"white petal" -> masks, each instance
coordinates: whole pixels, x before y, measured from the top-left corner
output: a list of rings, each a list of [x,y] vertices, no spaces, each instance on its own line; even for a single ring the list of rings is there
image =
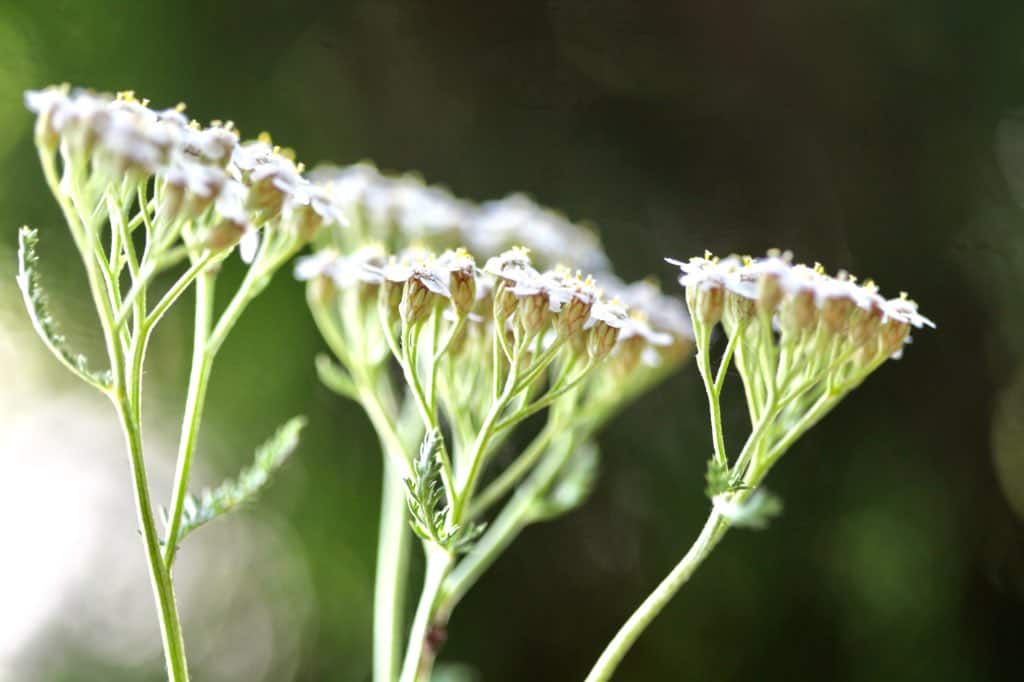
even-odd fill
[[[260,236],[258,231],[254,230],[247,230],[239,242],[239,253],[243,262],[250,265],[255,259],[260,242]]]

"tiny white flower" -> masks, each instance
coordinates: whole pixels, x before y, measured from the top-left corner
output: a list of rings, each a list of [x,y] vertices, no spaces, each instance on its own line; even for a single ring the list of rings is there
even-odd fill
[[[623,303],[617,300],[606,301],[604,300],[599,300],[594,302],[590,312],[590,316],[587,322],[584,326],[584,329],[589,329],[599,322],[603,323],[613,328],[621,330],[629,324],[629,317],[627,308]]]
[[[884,302],[881,306],[886,319],[891,319],[908,324],[916,328],[921,328],[926,326],[930,328],[936,328],[935,322],[920,314],[916,302],[908,299],[903,295],[899,298],[891,299]]]

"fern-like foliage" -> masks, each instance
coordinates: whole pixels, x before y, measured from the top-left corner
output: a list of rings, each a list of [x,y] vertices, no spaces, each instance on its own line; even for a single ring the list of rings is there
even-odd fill
[[[710,458],[707,463],[707,468],[705,476],[706,484],[705,493],[708,498],[712,499],[721,494],[733,491],[732,478],[732,473],[727,465],[714,458]]]
[[[267,484],[274,473],[279,470],[298,446],[300,433],[306,424],[305,417],[294,417],[283,425],[263,444],[255,452],[253,464],[240,472],[237,478],[224,481],[217,488],[205,490],[199,497],[189,494],[184,503],[179,541],[195,529],[252,501]]]
[[[407,502],[412,529],[424,541],[433,543],[453,554],[461,554],[469,551],[475,541],[485,529],[485,524],[472,523],[448,526],[450,510],[444,502],[445,495],[441,477],[440,449],[443,445],[442,437],[436,430],[426,433],[418,454],[413,463],[413,475],[405,480]]]
[[[70,349],[66,338],[60,331],[59,325],[48,309],[47,296],[42,286],[37,268],[39,259],[36,248],[38,243],[38,231],[25,226],[19,230],[19,270],[16,279],[34,328],[46,346],[64,366],[77,376],[87,383],[102,391],[106,391],[112,386],[112,378],[109,370],[98,372],[90,369],[86,357]]]

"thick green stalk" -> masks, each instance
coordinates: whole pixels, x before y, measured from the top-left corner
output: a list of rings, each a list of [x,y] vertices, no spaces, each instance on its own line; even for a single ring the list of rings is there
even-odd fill
[[[401,674],[400,682],[429,682],[436,651],[435,639],[431,632],[435,622],[434,617],[443,581],[450,569],[453,558],[447,551],[437,547],[428,545],[425,577],[423,587],[411,629]]]
[[[728,530],[728,523],[716,511],[712,511],[703,529],[697,539],[683,558],[647,598],[620,629],[608,645],[586,678],[584,682],[606,682],[611,679],[619,664],[638,638],[687,581],[710,553]]]
[[[406,513],[405,493],[400,474],[396,469],[392,457],[384,457],[384,467],[374,594],[374,615],[373,676],[374,682],[395,682],[399,674],[404,630],[404,614],[407,579],[411,540]]]
[[[122,403],[117,406],[130,454],[137,512],[145,547],[151,582],[158,609],[158,615],[169,682],[188,682],[189,678],[182,633],[169,568],[165,565],[160,552],[160,543],[153,516],[143,455],[140,425],[133,420],[130,407]]]
[[[60,188],[52,158],[40,149],[40,156],[47,181],[60,206],[82,256],[92,297],[98,313],[113,377],[113,388],[109,394],[117,410],[128,447],[131,463],[137,513],[143,536],[151,582],[156,602],[169,682],[187,682],[189,678],[180,623],[170,576],[161,558],[159,541],[153,516],[143,455],[140,418],[141,412],[141,389],[142,373],[141,362],[132,362],[126,373],[124,350],[116,330],[115,315],[111,301],[112,292],[97,270],[97,263],[85,240],[87,230],[93,228],[84,226],[64,191]]]

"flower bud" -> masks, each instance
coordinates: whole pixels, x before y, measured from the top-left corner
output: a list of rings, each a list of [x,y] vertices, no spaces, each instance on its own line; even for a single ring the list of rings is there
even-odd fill
[[[449,284],[453,306],[460,315],[467,315],[473,308],[476,297],[476,279],[472,269],[458,269],[450,272],[450,280]]]
[[[888,355],[892,355],[898,353],[902,348],[906,340],[910,330],[910,325],[905,322],[893,319],[890,319],[881,326],[881,339],[883,351]]]
[[[519,303],[518,299],[512,292],[508,290],[509,286],[508,281],[500,281],[494,293],[494,315],[497,322],[501,323],[508,319],[516,309]]]
[[[544,330],[551,316],[549,295],[543,291],[539,293],[522,297],[519,302],[517,313],[517,319],[528,336],[533,336]]]
[[[873,305],[868,311],[861,308],[855,308],[851,316],[848,327],[850,338],[854,346],[860,347],[877,338],[884,313],[878,305]]]
[[[618,327],[613,326],[603,321],[597,321],[590,331],[590,335],[588,341],[588,352],[593,359],[602,359],[608,355],[614,348],[617,342],[620,331]]]
[[[202,243],[208,249],[214,252],[220,252],[234,247],[250,227],[246,224],[230,218],[224,218],[206,230],[202,237]]]
[[[784,329],[794,332],[798,332],[810,329],[815,322],[817,312],[814,299],[814,292],[810,289],[801,289],[781,303],[780,321]]]
[[[286,168],[278,164],[267,163],[254,170],[250,176],[251,184],[247,199],[246,206],[248,210],[260,211],[269,217],[279,214],[289,193],[288,189],[293,183],[293,173],[288,172]]]
[[[744,296],[727,290],[725,294],[723,311],[722,315],[728,323],[727,329],[730,325],[748,322],[756,317],[757,311],[757,302]]]
[[[301,241],[306,242],[312,240],[318,230],[324,222],[323,218],[310,203],[304,204],[293,204],[287,212],[286,229],[297,235]]]
[[[773,315],[776,311],[783,298],[784,292],[781,283],[779,275],[774,273],[766,273],[761,276],[758,281],[757,292],[757,309],[759,313],[766,315]]]
[[[384,278],[381,282],[378,294],[378,305],[386,322],[392,322],[397,319],[400,314],[400,306],[402,301],[404,288],[403,283],[394,281]]]
[[[723,314],[725,295],[725,289],[721,284],[709,282],[699,286],[696,296],[698,316],[701,322],[709,326],[717,324]]]
[[[403,323],[410,326],[414,326],[423,322],[430,314],[436,302],[435,295],[418,277],[414,276],[408,279],[405,284],[399,309],[402,317]]]
[[[570,348],[574,354],[581,355],[585,354],[587,352],[591,330],[587,329],[581,329],[581,330],[567,337]]]
[[[182,215],[183,208],[185,204],[187,183],[183,177],[177,177],[169,174],[165,181],[161,194],[161,198],[158,213],[164,220],[173,221]]]
[[[558,334],[564,338],[571,338],[580,332],[588,319],[594,302],[589,296],[581,297],[575,295],[565,304],[557,315],[555,323]]]
[[[821,307],[821,317],[827,330],[834,334],[837,334],[845,331],[848,320],[855,306],[854,302],[851,299],[843,297],[828,297],[824,301]]]

